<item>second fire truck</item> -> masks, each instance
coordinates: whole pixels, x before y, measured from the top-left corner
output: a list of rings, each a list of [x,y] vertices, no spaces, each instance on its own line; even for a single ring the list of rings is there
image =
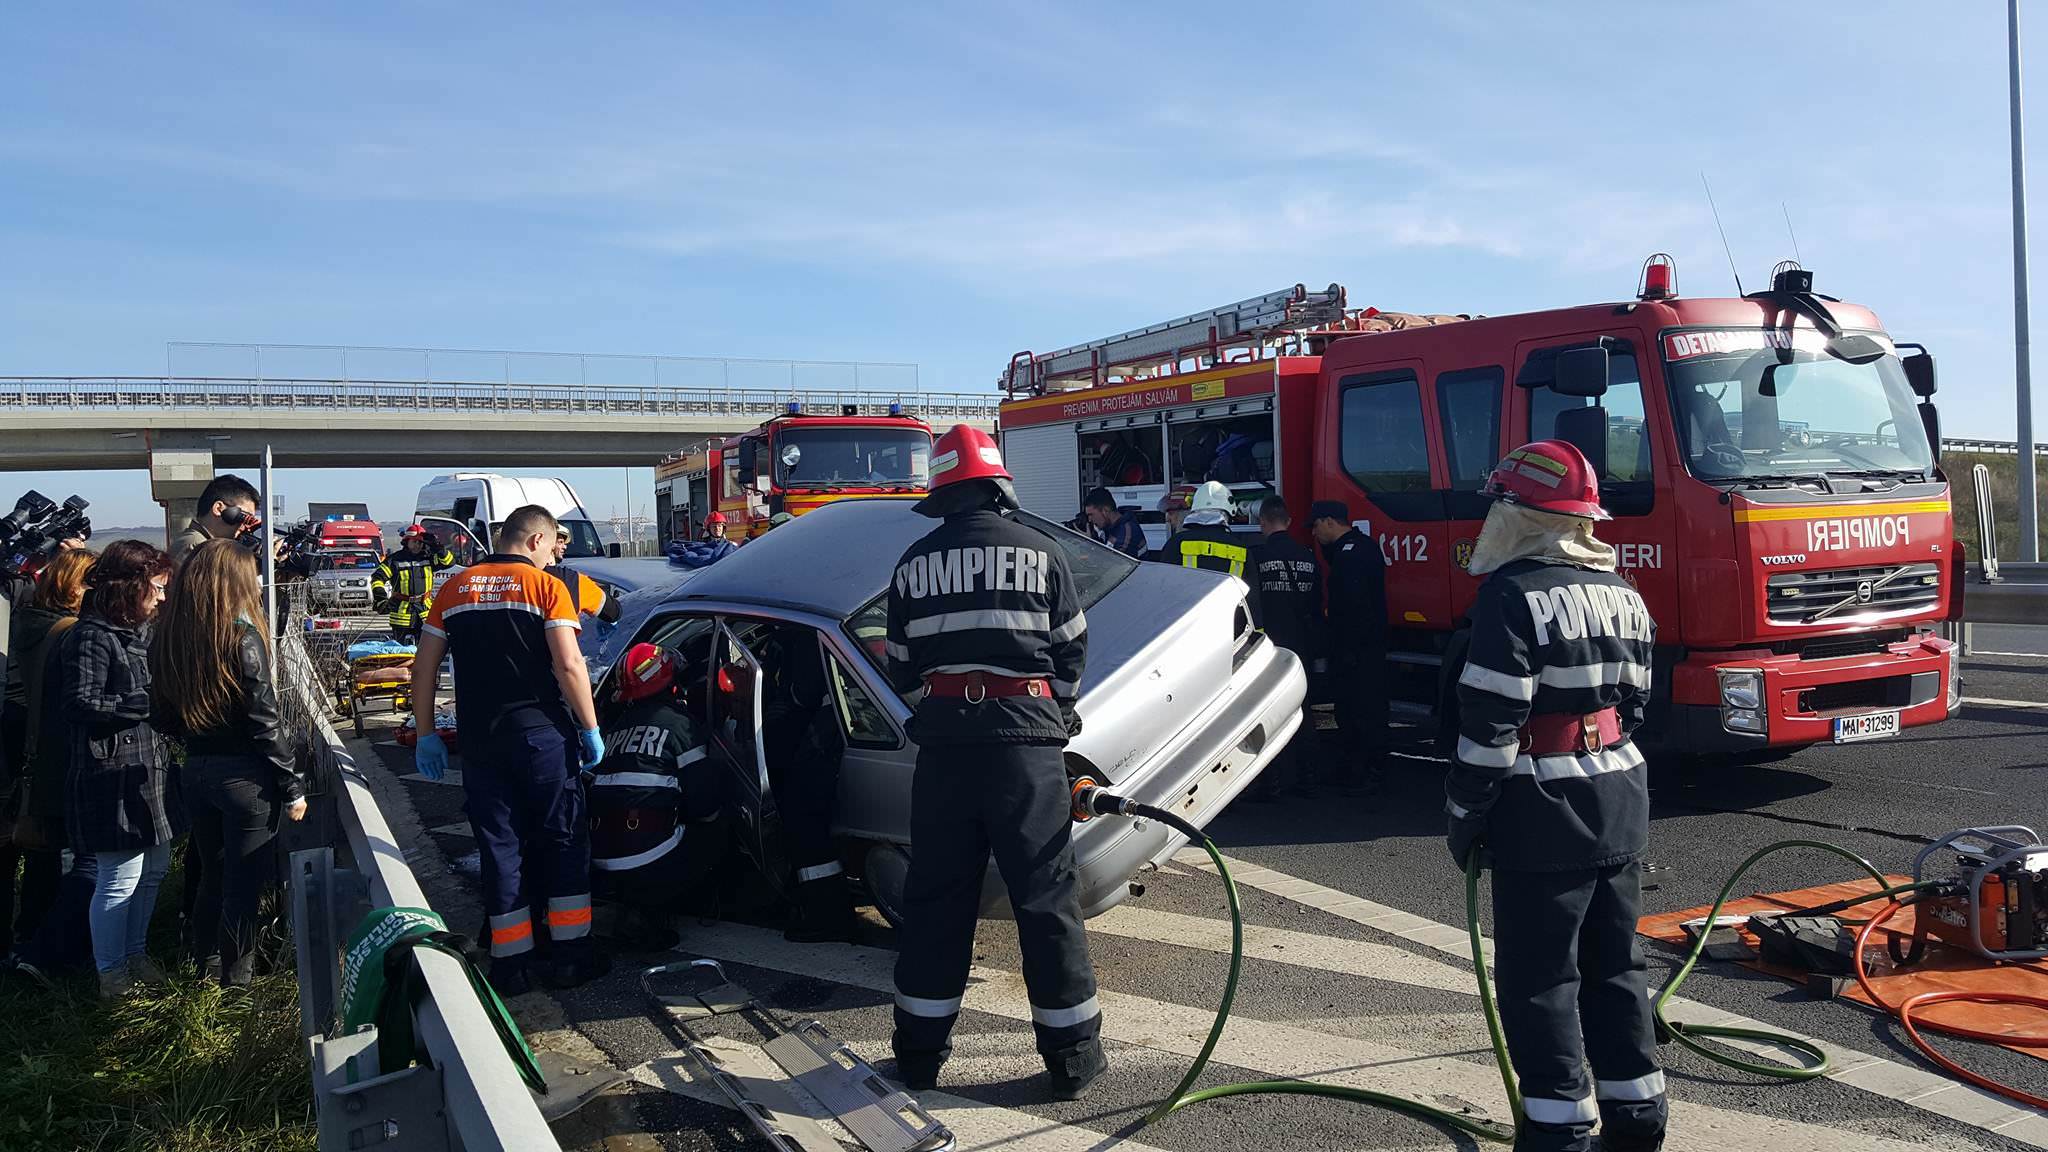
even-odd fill
[[[801,404],[792,401],[785,412],[742,434],[712,440],[660,461],[655,470],[656,520],[662,548],[674,540],[700,536],[705,518],[714,510],[726,516],[728,538],[740,541],[765,532],[776,513],[802,514],[825,503],[854,496],[917,499],[926,492],[932,433],[929,425],[892,402],[880,413],[863,414],[858,405],[844,405],[834,414],[806,412]]]
[[[1814,294],[1810,272],[1781,265],[1769,290],[1734,299],[1680,299],[1668,256],[1647,262],[1635,300],[1484,319],[1351,310],[1342,287],[1290,289],[1047,354],[1018,353],[1002,376],[1004,454],[1025,507],[1058,521],[1074,517],[1084,491],[1100,484],[1149,522],[1157,499],[1174,486],[1222,480],[1250,513],[1267,493],[1284,497],[1301,532],[1311,500],[1340,500],[1388,564],[1390,686],[1407,710],[1447,717],[1462,643],[1460,623],[1480,581],[1464,569],[1488,506],[1478,488],[1506,450],[1535,438],[1569,439],[1595,463],[1611,521],[1598,525],[1660,624],[1652,723],[1664,742],[1697,751],[1742,751],[1883,738],[1948,717],[1959,703],[1958,654],[1932,629],[1961,610],[1963,558],[1954,542],[1949,487],[1939,468],[1934,363],[1923,347],[1894,344],[1870,310]]]

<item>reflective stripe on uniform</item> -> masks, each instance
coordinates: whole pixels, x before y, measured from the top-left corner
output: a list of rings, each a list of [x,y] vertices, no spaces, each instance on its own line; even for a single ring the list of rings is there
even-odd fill
[[[543,624],[544,629],[553,629],[564,628],[580,632],[580,623],[575,620],[566,620],[550,619]]]
[[[843,864],[836,860],[826,864],[796,869],[796,878],[799,884],[824,879],[843,874]]]
[[[664,842],[643,852],[623,857],[593,858],[591,862],[593,868],[602,871],[626,871],[641,867],[663,857],[682,842],[685,830],[680,824]]]
[[[1600,1080],[1596,1082],[1596,1097],[1602,1100],[1631,1101],[1650,1101],[1664,1096],[1666,1092],[1664,1072],[1658,1070],[1644,1076],[1629,1080]]]
[[[1183,567],[1192,568],[1200,567],[1198,560],[1205,557],[1227,560],[1229,575],[1241,579],[1248,556],[1248,551],[1244,546],[1208,540],[1185,539],[1180,542]]]
[[[1518,763],[1517,745],[1489,746],[1481,744],[1461,735],[1456,748],[1456,757],[1459,761],[1481,767],[1510,768]]]
[[[1627,771],[1645,763],[1642,754],[1629,742],[1591,754],[1571,754],[1539,757],[1517,756],[1513,761],[1510,776],[1532,776],[1539,781],[1553,781],[1577,777],[1588,778],[1612,772]],[[1464,741],[1461,737],[1460,758],[1464,759],[1463,749]]]
[[[1037,679],[1045,677],[1043,672],[1026,673],[995,665],[968,663],[951,663],[934,666],[927,670],[932,673],[959,674],[978,672],[1003,676],[1019,679]]]
[[[522,908],[506,913],[489,917],[488,925],[490,937],[489,946],[490,955],[494,957],[507,957],[526,953],[533,948],[533,934],[530,910]]]
[[[550,898],[545,917],[551,939],[560,941],[585,937],[590,933],[592,919],[591,898],[588,893],[571,896]]]
[[[708,755],[708,748],[703,745],[698,745],[678,755],[676,762],[676,768],[682,768],[706,759]]]
[[[1047,637],[1049,642],[1058,643],[1074,639],[1082,634],[1087,628],[1085,613],[1078,612],[1065,623],[1051,630]]]
[[[1469,819],[1472,815],[1471,811],[1450,800],[1446,799],[1446,811],[1448,815],[1458,819]]]
[[[1575,1100],[1523,1097],[1524,1114],[1531,1122],[1552,1125],[1566,1125],[1595,1122],[1598,1117],[1597,1107],[1592,1097]]]
[[[1058,699],[1074,699],[1078,693],[1078,684],[1074,682],[1064,681],[1056,679],[1049,681],[1053,696]]]
[[[1611,684],[1624,684],[1639,688],[1648,688],[1651,678],[1650,669],[1629,660],[1628,662],[1606,662],[1582,665],[1544,667],[1537,678],[1543,686],[1558,688],[1593,688]]]
[[[594,787],[632,787],[681,790],[681,783],[674,777],[657,773],[633,772],[619,772],[592,776],[590,784]]]
[[[1063,1008],[1046,1008],[1033,1004],[1030,1009],[1035,1025],[1051,1028],[1069,1027],[1083,1023],[1100,1015],[1097,997],[1091,996],[1080,1004]]]
[[[1047,612],[1003,609],[979,609],[949,612],[914,618],[905,623],[904,631],[908,638],[918,638],[948,632],[974,630],[991,630],[1045,632],[1050,626]]]
[[[1536,685],[1536,677],[1516,677],[1468,661],[1459,679],[1459,685],[1471,687],[1510,699],[1525,702],[1533,699]]]
[[[503,600],[491,602],[467,601],[450,604],[442,610],[443,621],[460,614],[484,611],[513,611],[526,613],[537,616],[546,616],[545,610],[540,605],[518,600]]]
[[[885,641],[885,652],[891,659],[908,662],[912,657],[907,646],[891,641]]]
[[[942,1019],[954,1016],[959,1013],[964,997],[958,996],[947,999],[922,998],[909,996],[899,991],[895,995],[895,1005],[909,1015],[933,1019]]]
[[[432,635],[446,640],[446,633],[442,630],[431,625],[422,623],[419,628],[423,634]]]

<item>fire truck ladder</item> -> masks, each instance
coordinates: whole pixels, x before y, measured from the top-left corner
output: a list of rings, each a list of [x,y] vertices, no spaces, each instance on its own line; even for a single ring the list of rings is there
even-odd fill
[[[998,384],[1011,394],[1043,392],[1057,380],[1073,386],[1102,383],[1115,368],[1173,361],[1198,349],[1213,353],[1223,345],[1250,343],[1278,333],[1337,324],[1346,317],[1346,290],[1338,283],[1314,292],[1300,285],[1037,356],[1027,350],[1013,356]]]

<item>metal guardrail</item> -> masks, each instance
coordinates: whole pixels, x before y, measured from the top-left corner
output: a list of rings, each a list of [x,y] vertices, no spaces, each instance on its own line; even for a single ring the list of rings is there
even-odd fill
[[[1983,581],[1982,565],[1971,564],[1968,584],[1963,590],[1965,623],[2048,625],[2048,562],[2024,563],[2005,561],[1997,563],[1998,580],[1991,582]]]
[[[428,907],[428,901],[359,769],[327,716],[327,690],[300,633],[292,629],[279,638],[278,681],[289,716],[312,733],[311,751],[322,777],[333,780],[333,803],[347,842],[348,868],[335,867],[331,848],[297,852],[292,859],[293,919],[299,966],[302,1016],[312,1061],[322,1149],[382,1146],[479,1152],[558,1152],[558,1143],[504,1048],[457,959],[426,948],[409,953],[426,991],[413,1007],[414,1038],[428,1060],[398,1073],[378,1077],[373,1033],[335,1036],[340,946],[354,912],[373,907]],[[360,900],[343,898],[352,886]]]
[[[1943,437],[1942,442],[1943,452],[1985,453],[1999,455],[2018,455],[2018,446],[2016,441],[1985,440]],[[2048,443],[2037,443],[2036,450],[2037,455],[2048,455]]]
[[[994,421],[1000,398],[994,394],[913,392],[890,396],[873,392],[439,381],[164,377],[0,377],[0,410],[184,410],[417,412],[763,418],[782,413],[793,399],[812,411],[836,413],[850,405],[862,414],[885,414],[891,403],[900,403],[906,411],[927,419]]]

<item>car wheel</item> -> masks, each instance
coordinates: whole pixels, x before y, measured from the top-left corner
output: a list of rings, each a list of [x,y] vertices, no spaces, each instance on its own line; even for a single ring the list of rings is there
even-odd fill
[[[869,846],[863,862],[863,878],[876,908],[893,927],[901,929],[905,922],[903,901],[910,861],[907,849],[897,844],[881,843]]]

